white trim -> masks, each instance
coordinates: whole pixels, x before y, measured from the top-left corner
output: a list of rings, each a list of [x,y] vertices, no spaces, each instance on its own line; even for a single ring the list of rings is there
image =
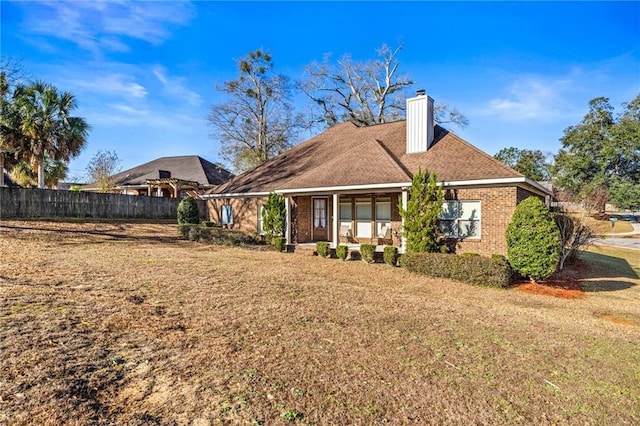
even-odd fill
[[[286,244],[288,245],[292,244],[291,239],[291,214],[290,199],[289,197],[285,197],[286,216],[285,227],[286,225],[285,232]]]
[[[286,189],[279,189],[273,191],[279,194],[311,195],[317,193],[354,192],[358,191],[375,192],[385,192],[386,190],[393,189],[401,190],[406,187],[410,187],[413,182],[409,181],[408,182],[373,184],[334,186],[310,188]],[[439,182],[438,185],[443,187],[460,186],[471,186],[509,184],[515,184],[522,183],[527,184],[547,195],[551,194],[549,190],[538,183],[523,176],[521,177],[506,178],[484,179],[457,181],[447,181]],[[270,192],[248,192],[246,193],[206,194],[201,195],[202,198],[242,198],[268,196]]]
[[[213,199],[224,198],[241,198],[262,197],[269,196],[270,192],[249,192],[245,193],[234,193],[212,194],[202,194],[200,197],[204,199],[208,199],[213,198]]]
[[[331,220],[332,226],[332,239],[334,248],[338,247],[339,241],[339,196],[336,192],[332,196],[332,216]]]

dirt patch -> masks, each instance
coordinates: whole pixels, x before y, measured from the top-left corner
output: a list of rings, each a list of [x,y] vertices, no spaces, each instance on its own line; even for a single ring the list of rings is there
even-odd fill
[[[617,324],[633,326],[640,326],[640,317],[630,314],[608,313],[598,313],[594,315],[601,319]]]

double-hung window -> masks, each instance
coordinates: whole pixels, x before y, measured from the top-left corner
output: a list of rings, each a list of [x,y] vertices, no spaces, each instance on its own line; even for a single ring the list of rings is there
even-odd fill
[[[339,206],[339,225],[340,229],[345,229],[351,232],[352,224],[352,207],[351,200],[344,201],[340,201]]]
[[[481,201],[475,201],[445,200],[443,204],[438,220],[439,229],[448,237],[461,238],[481,238]]]
[[[363,238],[371,238],[371,223],[372,217],[371,198],[363,198],[361,199],[356,199],[355,205],[356,207],[356,236]]]
[[[263,213],[265,206],[261,203],[258,207],[257,227],[257,231],[259,235],[264,235],[265,233],[263,225]]]
[[[390,228],[391,222],[391,202],[389,198],[380,198],[376,200],[375,206],[376,214],[376,234],[380,237],[385,239],[387,233]]]

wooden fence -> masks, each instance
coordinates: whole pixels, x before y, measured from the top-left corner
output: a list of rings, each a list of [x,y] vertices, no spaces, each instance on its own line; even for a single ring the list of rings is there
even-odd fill
[[[85,218],[108,219],[114,218],[159,219],[171,219],[176,218],[177,209],[180,199],[154,197],[67,191],[42,189],[20,188],[6,188],[0,187],[0,218]],[[198,206],[202,217],[207,218],[207,209],[206,202],[198,199]]]

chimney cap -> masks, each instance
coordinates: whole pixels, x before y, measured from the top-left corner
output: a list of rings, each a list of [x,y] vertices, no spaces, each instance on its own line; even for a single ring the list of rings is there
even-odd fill
[[[425,89],[420,89],[416,90],[416,96],[424,96],[426,93]]]

